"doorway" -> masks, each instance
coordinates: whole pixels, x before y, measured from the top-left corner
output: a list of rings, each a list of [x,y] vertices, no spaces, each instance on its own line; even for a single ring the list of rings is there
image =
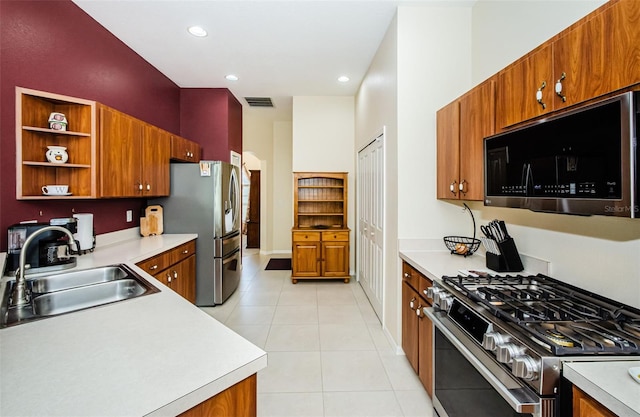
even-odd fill
[[[260,201],[261,197],[260,182],[260,170],[249,170],[249,185],[247,214],[246,219],[246,236],[247,234],[246,245],[247,249],[260,249]]]

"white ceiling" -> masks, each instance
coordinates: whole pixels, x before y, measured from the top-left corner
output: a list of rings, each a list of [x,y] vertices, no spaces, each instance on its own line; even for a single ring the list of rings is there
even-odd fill
[[[276,108],[259,110],[271,112],[278,118],[290,119],[292,96],[327,95],[354,95],[396,11],[399,4],[442,4],[442,1],[426,0],[403,1],[399,0],[206,0],[192,1],[170,0],[72,0],[82,9],[180,87],[214,88],[227,87],[246,107],[245,96],[271,97]],[[187,32],[187,27],[198,24],[208,31],[208,37],[198,39]],[[232,83],[224,78],[228,74],[236,74],[240,79]],[[336,78],[346,74],[351,80],[347,83],[339,83]]]

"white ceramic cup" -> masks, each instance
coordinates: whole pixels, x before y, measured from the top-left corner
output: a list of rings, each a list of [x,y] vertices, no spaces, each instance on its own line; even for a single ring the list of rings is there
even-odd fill
[[[63,195],[68,193],[69,186],[67,185],[46,185],[42,187],[42,192],[47,195]]]

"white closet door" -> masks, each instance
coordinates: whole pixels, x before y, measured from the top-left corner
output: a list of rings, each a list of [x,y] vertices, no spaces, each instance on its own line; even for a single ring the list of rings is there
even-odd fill
[[[382,320],[384,264],[384,136],[383,134],[358,153],[358,170],[357,174],[358,184],[358,193],[357,216],[358,220],[357,243],[357,273],[358,279],[377,315]]]

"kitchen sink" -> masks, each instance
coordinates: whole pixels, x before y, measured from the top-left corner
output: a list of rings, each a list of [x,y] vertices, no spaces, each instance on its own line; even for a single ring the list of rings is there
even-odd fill
[[[11,281],[6,285],[0,308],[0,328],[21,324],[28,322],[134,298],[161,291],[124,264],[119,264],[102,267],[68,272],[34,278],[26,280],[27,288],[31,295],[29,303],[19,306],[12,305],[12,291],[15,281]]]
[[[67,272],[33,279],[31,286],[32,293],[48,293],[73,288],[127,278],[129,274],[127,270],[118,265],[108,266],[90,269]]]

